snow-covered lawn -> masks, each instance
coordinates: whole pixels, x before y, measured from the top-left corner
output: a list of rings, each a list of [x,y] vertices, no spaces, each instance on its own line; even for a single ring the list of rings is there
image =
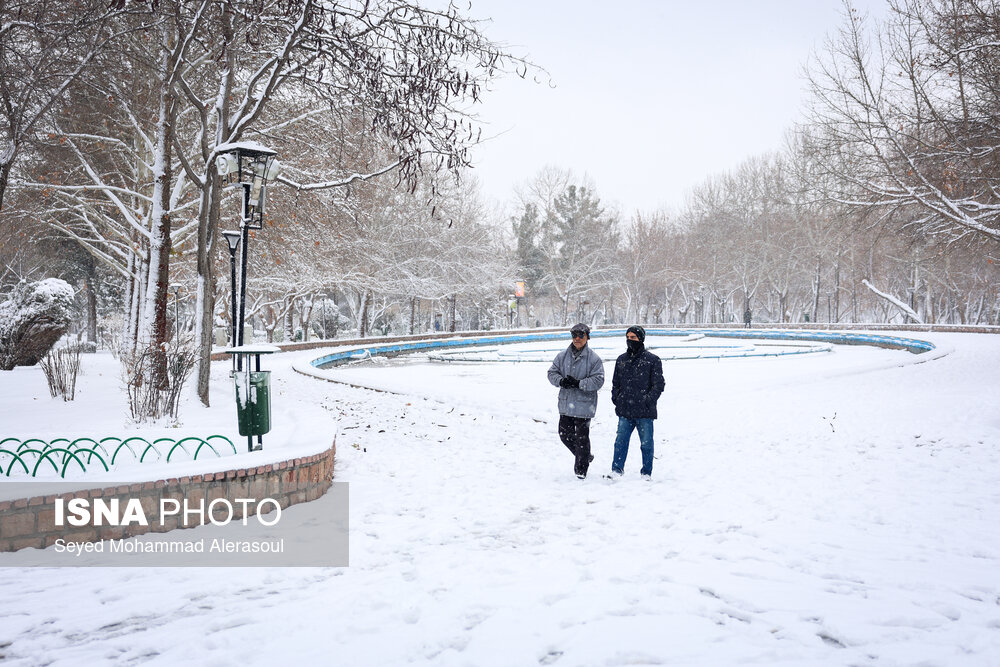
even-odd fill
[[[574,478],[571,457],[555,436],[555,389],[546,383],[544,363],[482,364],[397,363],[336,369],[331,376],[400,393],[380,392],[317,380],[292,371],[320,353],[281,354],[265,361],[275,372],[275,450],[309,439],[324,443],[338,429],[337,481],[351,483],[351,566],[338,569],[0,569],[0,656],[9,664],[122,664],[551,665],[681,664],[686,665],[990,665],[1000,657],[1000,337],[968,334],[920,334],[939,348],[926,356],[857,346],[790,358],[668,362],[656,433],[657,453],[652,482],[640,482],[637,441],[620,481],[607,480],[615,423],[607,382],[591,432],[596,458],[586,481]],[[120,427],[122,406],[113,382],[93,369],[80,379],[79,406],[49,399],[37,368],[0,374],[0,421],[4,435],[85,424],[94,429]],[[184,429],[235,428],[225,364],[219,363],[212,410],[186,405]],[[287,512],[314,512],[322,501]],[[612,362],[615,348],[600,353]]]

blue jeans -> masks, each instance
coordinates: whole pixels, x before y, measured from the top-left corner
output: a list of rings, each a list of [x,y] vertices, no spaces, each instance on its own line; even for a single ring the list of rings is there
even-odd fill
[[[623,473],[625,461],[628,453],[629,443],[633,429],[638,430],[642,460],[641,474],[650,475],[652,470],[654,448],[653,439],[653,419],[647,418],[630,419],[620,416],[614,448],[614,456],[612,464],[612,471],[620,474]]]

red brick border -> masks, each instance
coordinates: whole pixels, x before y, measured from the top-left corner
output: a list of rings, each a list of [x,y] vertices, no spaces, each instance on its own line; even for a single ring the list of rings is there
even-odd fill
[[[97,489],[91,489],[67,494],[42,496],[0,502],[0,552],[8,552],[26,548],[46,548],[62,537],[68,542],[92,542],[104,539],[119,539],[149,532],[167,532],[174,529],[192,527],[197,524],[180,522],[177,517],[169,517],[161,524],[159,515],[161,499],[187,500],[189,505],[203,500],[207,504],[218,498],[228,499],[237,510],[234,520],[242,516],[237,498],[274,498],[282,508],[317,499],[329,489],[332,483],[336,445],[335,439],[330,448],[322,453],[266,465]],[[123,506],[128,499],[139,498],[149,525],[82,527],[71,531],[54,525],[55,500],[58,496],[67,500],[75,497],[111,499],[117,498]],[[249,516],[255,512],[256,507],[247,507]]]

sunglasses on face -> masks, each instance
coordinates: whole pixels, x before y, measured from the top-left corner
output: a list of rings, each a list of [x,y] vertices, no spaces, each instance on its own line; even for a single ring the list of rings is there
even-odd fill
[[[578,332],[574,332],[571,334],[573,339],[582,339],[586,338],[587,334]]]

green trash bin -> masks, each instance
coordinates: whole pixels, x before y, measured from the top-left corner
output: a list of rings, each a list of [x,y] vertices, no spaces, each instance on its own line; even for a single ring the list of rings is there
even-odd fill
[[[270,371],[238,371],[234,373],[239,432],[240,436],[258,436],[268,433],[270,429]]]

